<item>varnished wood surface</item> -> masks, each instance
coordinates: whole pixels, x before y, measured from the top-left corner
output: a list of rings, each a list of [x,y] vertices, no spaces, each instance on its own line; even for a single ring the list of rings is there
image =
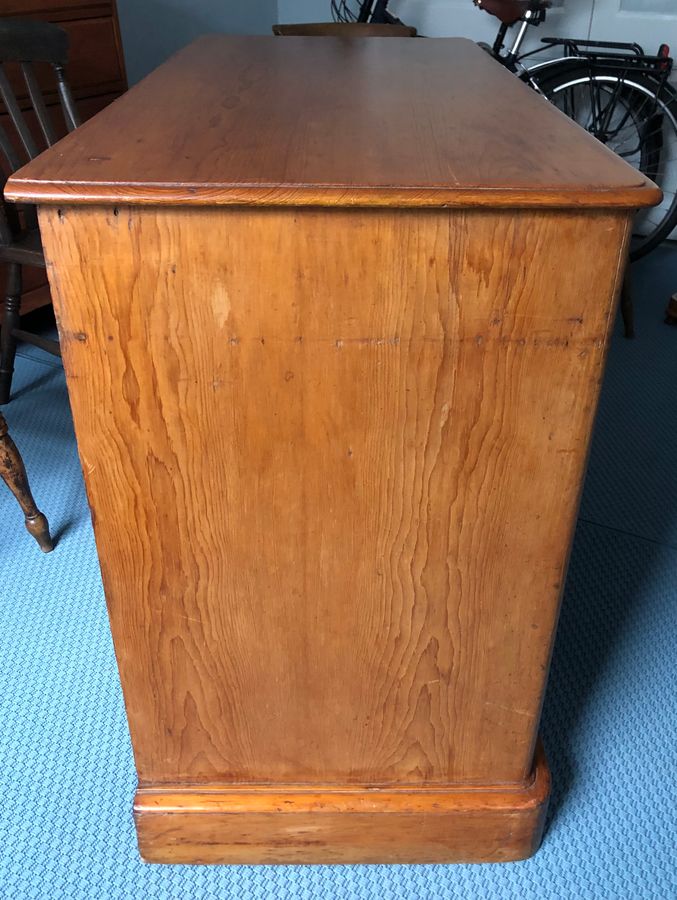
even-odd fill
[[[193,43],[85,126],[15,175],[6,188],[7,197],[49,203],[96,203],[102,201],[143,203],[377,206],[581,206],[637,207],[657,202],[659,190],[505,70],[472,42],[460,39],[340,39],[206,36]]]
[[[628,223],[618,212],[44,208],[41,219],[72,404],[141,786],[166,783],[521,784],[531,771],[538,720]]]
[[[533,779],[525,788],[428,791],[416,790],[398,791],[341,789],[272,791],[247,789],[202,791],[186,788],[172,793],[170,789],[138,791],[135,802],[135,816],[141,857],[150,862],[179,863],[293,864],[304,863],[402,863],[503,862],[527,858],[539,847],[551,783],[543,752],[539,747]]]

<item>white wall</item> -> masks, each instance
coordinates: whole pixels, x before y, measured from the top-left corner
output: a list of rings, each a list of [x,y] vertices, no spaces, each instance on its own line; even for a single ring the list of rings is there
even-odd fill
[[[462,36],[492,44],[499,28],[499,20],[474,6],[472,0],[391,0],[389,9],[407,24],[417,27],[419,33],[430,37],[443,36]],[[541,37],[565,34],[580,38],[588,37],[593,0],[553,0],[553,7],[544,26],[529,29],[529,37],[522,49],[534,49],[540,42]],[[330,0],[278,0],[279,22],[331,21]],[[624,0],[624,2],[638,2],[638,0]]]
[[[677,0],[553,0],[553,8],[549,11],[545,25],[529,31],[530,36],[528,49],[534,48],[544,35],[556,35],[582,39],[590,37],[600,40],[638,42],[644,45],[647,52],[655,53],[661,42],[677,46]],[[462,36],[492,42],[497,30],[497,20],[475,8],[471,0],[391,0],[390,9],[408,24],[416,26],[421,34],[432,36]],[[278,0],[279,22],[329,21],[331,17],[329,0]]]
[[[314,22],[327,22],[332,20],[329,0],[297,0],[278,0],[278,22],[283,23]]]
[[[606,39],[629,42],[634,41],[642,45],[647,53],[655,53],[660,43],[666,43],[671,45],[674,57],[677,43],[677,0],[595,0],[595,16],[593,22],[592,37],[596,39]],[[673,80],[677,74],[673,69]]]
[[[118,0],[121,30],[130,83],[134,83],[195,37],[210,32],[270,34],[272,24],[278,22],[331,21],[330,0]],[[640,41],[653,53],[661,41],[677,45],[674,35],[677,24],[677,0],[554,0],[545,26],[529,29],[529,41],[522,49],[534,49],[544,35],[564,35],[576,38],[592,37],[607,40]],[[391,9],[408,24],[415,25],[421,34],[432,36],[464,36],[491,43],[497,31],[498,21],[475,7],[471,0],[391,0]]]
[[[277,0],[117,0],[122,40],[129,82],[133,84],[159,65],[169,56],[202,34],[216,32],[241,34],[258,33],[271,33],[271,25],[277,21]]]

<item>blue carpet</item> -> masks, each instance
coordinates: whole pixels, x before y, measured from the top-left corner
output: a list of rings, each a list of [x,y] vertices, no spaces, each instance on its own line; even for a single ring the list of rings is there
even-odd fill
[[[22,529],[19,512],[5,491],[0,496],[0,896],[1,900],[127,898],[283,898],[437,900],[448,898],[676,898],[675,841],[677,834],[674,795],[677,724],[674,637],[677,552],[677,331],[661,324],[666,299],[677,287],[677,251],[664,249],[635,268],[638,338],[632,343],[615,334],[600,409],[546,703],[542,730],[554,778],[553,799],[543,848],[530,861],[500,866],[157,867],[139,862],[130,811],[136,779],[63,377],[57,362],[32,349],[18,361],[15,398],[5,412],[29,470],[35,492],[60,542],[54,553],[43,557]]]

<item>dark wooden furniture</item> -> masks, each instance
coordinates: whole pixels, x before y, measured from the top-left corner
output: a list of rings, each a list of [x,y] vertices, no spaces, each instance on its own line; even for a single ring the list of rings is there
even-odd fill
[[[67,131],[72,131],[80,120],[64,74],[68,53],[68,34],[56,25],[36,21],[0,18],[0,95],[13,129],[11,134],[0,121],[0,151],[9,170],[14,171],[28,159],[33,159],[47,146],[51,146],[57,141],[57,133],[37,75],[36,66],[42,64],[51,65]],[[45,269],[45,262],[34,207],[28,207],[18,210],[0,200],[0,262],[5,264],[7,280],[2,314],[0,340],[0,405],[9,402],[17,341],[22,340],[33,344],[60,357],[59,343],[20,329],[20,312],[23,266],[34,266]],[[18,66],[41,134],[41,142],[34,136],[25,113],[20,106],[11,80],[11,65]]]
[[[43,552],[50,552],[54,545],[50,534],[47,520],[43,513],[38,509],[31,492],[23,461],[16,446],[9,433],[4,417],[0,413],[0,476],[16,498],[25,516],[25,525],[29,533],[35,538]]]
[[[67,33],[69,46],[68,81],[80,118],[85,121],[126,90],[126,81],[116,8],[114,0],[5,0],[0,6],[0,18],[19,18],[36,22],[49,22],[57,24]],[[45,270],[39,265],[28,265],[23,269],[20,311],[22,316],[51,302]],[[37,63],[34,69],[57,139],[67,132],[67,123],[63,115],[54,72],[49,64]],[[32,107],[32,102],[19,66],[6,66],[10,83],[33,138],[41,146],[44,137]],[[8,111],[0,106],[0,125],[13,140],[15,150],[21,154],[24,148],[16,137]],[[0,291],[3,295],[9,276],[6,265],[0,262]],[[12,170],[0,153],[0,175],[8,176]]]
[[[167,862],[425,862],[516,859],[530,855],[539,844],[549,790],[547,765],[537,743],[538,723],[612,316],[616,306],[633,210],[660,198],[654,186],[466,40],[361,40],[211,36],[189,46],[122,99],[11,178],[6,192],[12,200],[38,203],[70,394],[138,770],[136,824],[143,858]]]
[[[310,36],[353,37],[413,37],[417,36],[416,28],[404,25],[395,25],[363,23],[341,23],[332,22],[324,23],[276,24],[272,29],[274,34],[278,36]]]

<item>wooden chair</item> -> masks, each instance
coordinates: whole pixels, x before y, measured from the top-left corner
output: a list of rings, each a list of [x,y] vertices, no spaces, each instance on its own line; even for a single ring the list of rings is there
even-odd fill
[[[4,158],[4,179],[57,140],[57,132],[49,114],[35,67],[37,63],[50,65],[56,77],[56,87],[67,131],[72,131],[79,123],[79,117],[64,75],[68,52],[68,35],[61,28],[48,23],[7,18],[0,20],[0,94],[13,129],[12,135],[0,124],[0,156]],[[0,405],[9,402],[17,341],[22,340],[37,346],[60,357],[59,343],[20,329],[20,309],[22,289],[22,266],[27,265],[45,267],[35,208],[28,206],[18,208],[5,204],[4,199],[0,207],[0,263],[6,263],[7,281],[0,339]],[[31,127],[15,93],[15,84],[21,84],[22,77],[39,130]]]
[[[277,24],[273,26],[273,34],[280,36],[323,36],[346,37],[417,37],[416,28],[403,25],[392,24],[342,23],[326,23]]]
[[[5,418],[0,413],[0,475],[20,504],[25,517],[25,525],[30,534],[35,538],[43,552],[50,552],[54,545],[50,535],[48,522],[45,516],[37,507],[33,498],[23,462],[18,450],[9,434]]]

